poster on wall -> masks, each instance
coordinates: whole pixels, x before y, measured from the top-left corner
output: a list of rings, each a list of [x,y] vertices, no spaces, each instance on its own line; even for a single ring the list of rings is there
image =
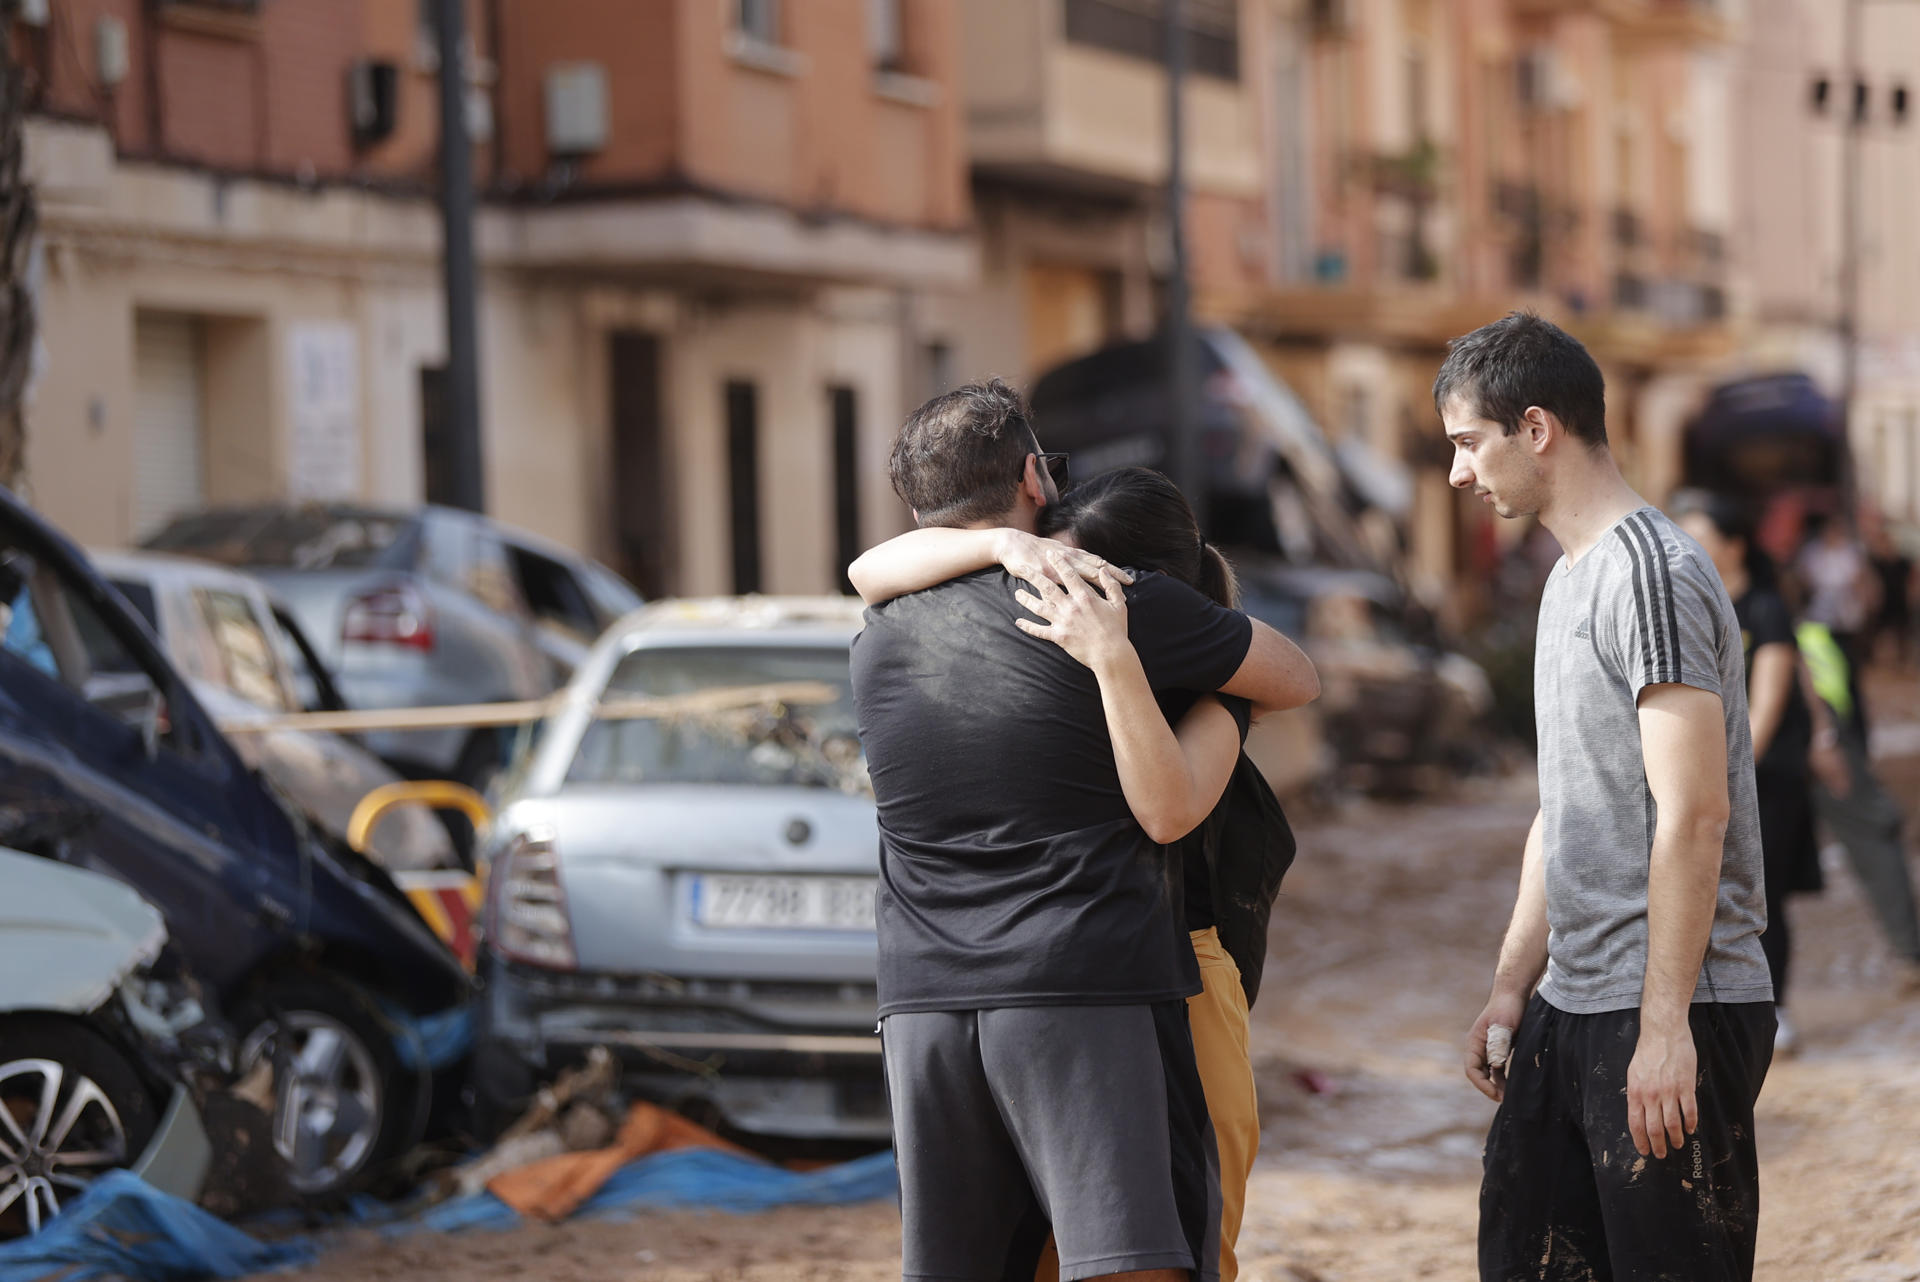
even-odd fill
[[[350,324],[317,322],[295,324],[289,328],[290,343],[291,439],[289,454],[289,493],[292,498],[322,500],[358,498],[361,487],[361,445],[356,331]]]

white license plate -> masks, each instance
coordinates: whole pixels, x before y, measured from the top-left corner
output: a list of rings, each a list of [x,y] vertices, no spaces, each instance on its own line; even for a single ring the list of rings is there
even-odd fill
[[[875,877],[699,875],[692,880],[692,913],[695,922],[706,927],[749,929],[875,930]]]

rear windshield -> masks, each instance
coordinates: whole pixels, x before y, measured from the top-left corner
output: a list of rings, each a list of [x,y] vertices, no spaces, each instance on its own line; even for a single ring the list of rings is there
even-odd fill
[[[336,508],[304,508],[292,510],[261,510],[201,513],[174,521],[145,543],[148,548],[185,554],[230,565],[318,570],[323,569],[398,568],[410,563],[418,522],[414,518]]]
[[[569,783],[750,784],[830,788],[852,794],[871,795],[865,764],[858,744],[849,677],[849,653],[845,647],[714,647],[700,649],[656,648],[633,651],[617,666],[600,706],[611,715],[590,725],[569,768]],[[622,702],[700,693],[714,697],[714,703],[697,711],[679,710],[668,716],[631,717],[618,715]],[[754,692],[750,687],[787,686],[788,690]]]

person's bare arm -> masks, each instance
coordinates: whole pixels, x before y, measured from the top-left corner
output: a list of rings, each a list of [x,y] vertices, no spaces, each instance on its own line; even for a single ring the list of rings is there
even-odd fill
[[[1095,674],[1124,795],[1137,821],[1152,840],[1166,845],[1188,834],[1211,812],[1223,793],[1240,750],[1239,728],[1220,701],[1206,696],[1182,719],[1177,733],[1162,714],[1127,628],[1127,601],[1121,584],[1110,571],[1103,571],[1091,589],[1075,575],[1067,575],[1064,588],[1043,575],[1035,584],[1035,592],[1016,592],[1017,601],[1047,623],[1015,620],[1023,632],[1055,642]]]
[[[1696,1090],[1697,1056],[1688,1016],[1713,924],[1730,808],[1727,780],[1728,759],[1723,704],[1718,694],[1679,684],[1657,684],[1643,689],[1638,702],[1645,774],[1658,812],[1648,872],[1648,952],[1641,1004],[1639,1041],[1628,1071],[1628,1126],[1638,1153],[1660,1157],[1684,1145],[1699,1123]]]
[[[865,603],[873,605],[999,564],[1016,577],[1032,582],[1041,578],[1061,576],[1063,566],[1083,578],[1092,578],[1108,563],[1089,552],[1010,528],[965,529],[930,527],[907,532],[867,550],[848,567],[848,578]],[[1131,576],[1117,569],[1113,572],[1123,582],[1131,582]]]
[[[1519,888],[1513,913],[1503,942],[1488,1003],[1470,1031],[1466,1057],[1466,1074],[1474,1086],[1494,1101],[1503,1100],[1507,1074],[1506,1067],[1488,1063],[1488,1030],[1495,1025],[1517,1031],[1528,1000],[1547,965],[1549,933],[1546,898],[1542,815],[1537,813],[1526,840]]]
[[[1782,721],[1796,680],[1799,659],[1797,647],[1788,642],[1776,642],[1760,646],[1755,650],[1749,684],[1749,714],[1755,761],[1764,757]]]
[[[1812,733],[1808,756],[1810,768],[1818,781],[1835,798],[1845,799],[1852,791],[1852,772],[1850,763],[1840,744],[1839,729],[1833,711],[1818,691],[1804,657],[1795,646],[1796,678],[1811,715]]]
[[[1311,660],[1295,643],[1265,623],[1251,619],[1253,636],[1247,656],[1231,679],[1221,688],[1221,692],[1248,699],[1254,706],[1256,715],[1298,707],[1313,701],[1320,693],[1319,678]]]

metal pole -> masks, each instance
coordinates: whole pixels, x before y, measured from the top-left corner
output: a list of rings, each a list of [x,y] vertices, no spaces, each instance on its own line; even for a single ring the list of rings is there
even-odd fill
[[[447,440],[453,456],[449,470],[453,491],[447,498],[455,505],[476,512],[484,510],[485,498],[477,367],[476,278],[472,228],[474,200],[470,141],[465,118],[465,0],[436,0],[440,71],[441,163],[447,346],[446,384]]]
[[[1188,498],[1203,532],[1207,530],[1207,479],[1199,446],[1196,407],[1195,345],[1190,312],[1189,272],[1184,222],[1185,207],[1183,93],[1187,62],[1187,43],[1182,0],[1165,0],[1167,81],[1168,168],[1166,193],[1171,259],[1167,296],[1166,337],[1168,352],[1172,476]]]
[[[1861,137],[1865,124],[1860,97],[1864,74],[1862,68],[1862,0],[1844,0],[1844,95],[1842,103],[1842,204],[1839,336],[1841,348],[1841,411],[1847,455],[1851,459],[1854,403],[1858,388],[1858,310],[1860,287],[1859,213],[1861,170]],[[1847,467],[1847,487],[1850,499],[1854,469]]]

